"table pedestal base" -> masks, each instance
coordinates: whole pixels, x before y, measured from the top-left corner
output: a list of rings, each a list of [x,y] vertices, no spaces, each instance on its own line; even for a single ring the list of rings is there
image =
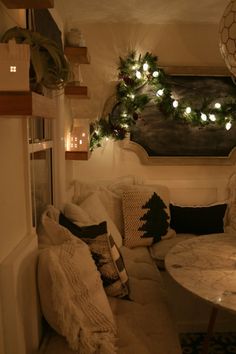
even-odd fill
[[[218,311],[218,308],[214,307],[213,307],[211,311],[211,313],[208,325],[207,333],[204,341],[203,346],[202,354],[208,354],[209,344],[209,342],[213,332],[214,326],[216,319]]]

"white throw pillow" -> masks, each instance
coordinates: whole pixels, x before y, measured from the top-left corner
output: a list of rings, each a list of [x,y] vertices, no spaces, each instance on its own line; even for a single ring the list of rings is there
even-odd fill
[[[98,351],[105,354],[115,354],[116,327],[114,323],[113,317],[108,300],[104,291],[99,273],[91,256],[88,246],[83,241],[79,240],[69,241],[57,246],[48,247],[40,252],[38,268],[38,283],[41,305],[43,313],[47,321],[58,333],[66,338],[71,349],[82,353],[93,354]]]
[[[88,182],[77,180],[74,181],[74,193],[72,201],[77,204],[77,203],[81,203],[84,200],[89,196],[95,192],[103,190],[108,190],[114,192],[118,191],[120,186],[125,184],[127,185],[131,185],[137,183],[138,179],[136,176],[128,175],[129,176],[124,176],[118,177],[113,180],[96,180],[96,182]]]
[[[124,225],[122,209],[122,195],[120,196],[113,192],[107,189],[103,189],[98,191],[97,194],[103,205],[106,210],[107,213],[119,231],[122,236],[124,233]]]
[[[64,213],[66,217],[67,217],[73,222],[79,225],[80,226],[86,226],[97,223],[97,220],[89,215],[88,214],[85,210],[78,205],[73,203],[66,203],[64,207]]]
[[[113,180],[99,180],[93,183],[91,181],[90,183],[78,180],[74,181],[74,194],[72,200],[73,203],[80,204],[87,198],[96,192],[98,196],[106,210],[107,213],[112,220],[115,224],[119,231],[122,236],[124,233],[124,226],[122,208],[122,196],[123,190],[130,186],[141,182],[141,178],[134,176],[128,175],[130,176],[123,176],[116,178]]]
[[[111,234],[118,248],[122,247],[122,237],[118,229],[107,212],[100,199],[99,196],[98,192],[95,192],[87,198],[79,205],[90,217],[95,219],[97,223],[99,223],[106,220],[107,224],[108,230]],[[66,215],[69,219],[70,217],[71,216]],[[79,225],[79,220],[78,223]]]

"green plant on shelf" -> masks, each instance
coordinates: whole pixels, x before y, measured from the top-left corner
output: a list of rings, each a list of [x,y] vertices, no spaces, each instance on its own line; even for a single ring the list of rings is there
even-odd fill
[[[30,48],[30,86],[32,91],[42,92],[44,88],[54,90],[61,90],[69,81],[73,80],[73,73],[70,64],[61,49],[57,46],[56,42],[44,36],[37,32],[19,27],[14,27],[7,30],[3,35],[1,39],[1,43],[6,43],[11,39],[15,39],[16,43],[21,44],[29,44]]]

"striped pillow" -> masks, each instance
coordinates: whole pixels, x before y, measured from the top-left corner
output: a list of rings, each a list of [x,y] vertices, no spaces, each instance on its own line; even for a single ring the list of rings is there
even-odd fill
[[[73,235],[78,237],[88,244],[89,248],[101,277],[105,291],[108,296],[121,297],[125,297],[129,294],[128,283],[128,277],[122,257],[113,239],[112,235],[108,234],[107,231],[106,222],[103,222],[97,225],[93,225],[82,227],[79,226],[70,221],[64,214],[60,213],[59,219],[59,223],[71,231]]]

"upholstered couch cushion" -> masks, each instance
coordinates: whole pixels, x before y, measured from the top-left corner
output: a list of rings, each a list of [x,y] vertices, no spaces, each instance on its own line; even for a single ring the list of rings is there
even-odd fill
[[[162,279],[146,247],[139,247],[132,249],[128,249],[122,246],[121,250],[129,276],[130,282],[130,293],[131,301],[116,299],[118,298],[109,298],[110,303],[118,328],[118,354],[129,354],[133,353],[146,354],[154,354],[158,353],[173,354],[180,354],[181,352],[179,341],[175,326],[169,311],[168,303]]]
[[[167,298],[161,276],[146,247],[139,247],[131,249],[122,246],[121,250],[130,279],[130,300],[126,300],[112,297],[109,297],[110,305],[117,325],[118,331],[117,354],[182,354],[177,332],[169,310]],[[65,340],[57,335],[53,334],[47,343],[46,349],[44,350],[44,354],[73,354],[66,345]]]

